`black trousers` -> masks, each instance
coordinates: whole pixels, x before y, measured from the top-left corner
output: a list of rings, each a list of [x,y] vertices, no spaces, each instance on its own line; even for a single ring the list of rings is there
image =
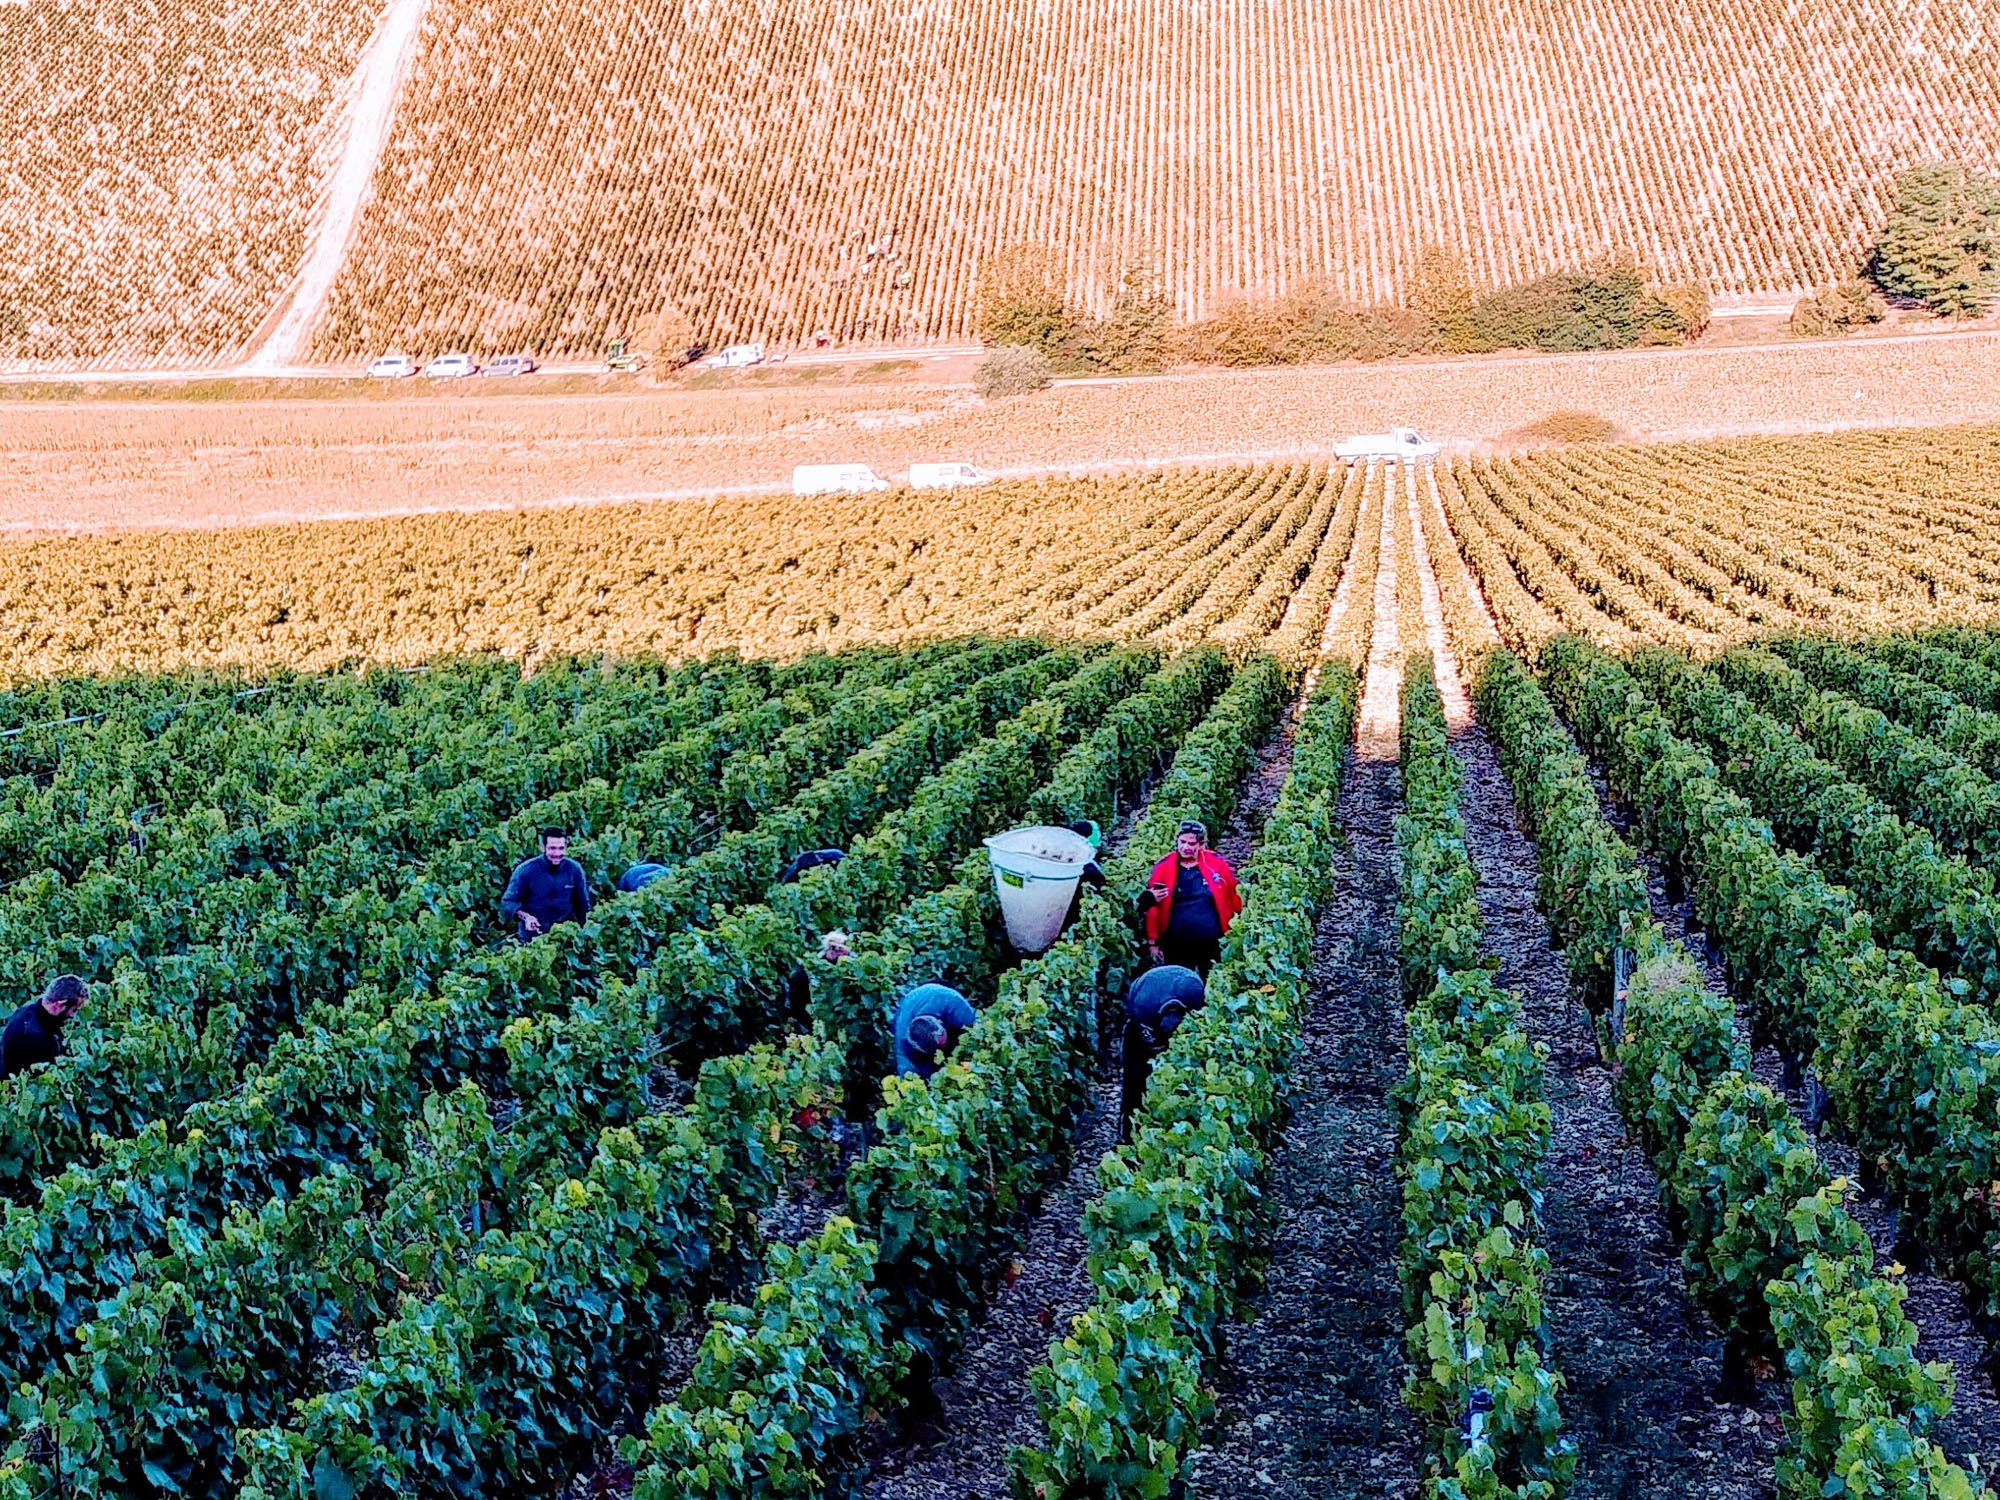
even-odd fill
[[[1160,944],[1164,964],[1178,965],[1192,970],[1205,981],[1218,958],[1221,944],[1221,938],[1191,940],[1177,937],[1170,932],[1162,937]]]
[[[1119,1124],[1119,1143],[1129,1143],[1132,1117],[1143,1100],[1155,1059],[1165,1050],[1165,1044],[1154,1029],[1138,1021],[1127,1020],[1124,1027],[1122,1054],[1122,1085]]]

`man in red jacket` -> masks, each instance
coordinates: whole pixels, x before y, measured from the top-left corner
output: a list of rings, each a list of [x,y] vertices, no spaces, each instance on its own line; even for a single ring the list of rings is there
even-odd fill
[[[1140,904],[1153,962],[1175,964],[1192,970],[1205,979],[1219,954],[1221,942],[1242,905],[1235,873],[1227,861],[1208,847],[1205,825],[1190,819],[1179,826],[1174,851],[1155,866]]]

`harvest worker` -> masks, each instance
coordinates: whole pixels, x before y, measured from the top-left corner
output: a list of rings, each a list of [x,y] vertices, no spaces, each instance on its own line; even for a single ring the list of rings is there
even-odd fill
[[[800,854],[790,862],[780,876],[780,884],[794,884],[808,871],[828,865],[839,864],[844,857],[843,851],[836,849],[817,849]]]
[[[641,862],[633,865],[621,876],[617,888],[622,894],[637,892],[668,873],[669,866],[656,862]]]
[[[517,924],[518,934],[524,942],[544,933],[549,927],[567,921],[581,921],[592,908],[588,880],[581,866],[567,857],[567,830],[551,827],[541,831],[541,854],[520,864],[513,872],[501,902],[502,917]]]
[[[1151,969],[1140,976],[1127,991],[1124,1008],[1123,1069],[1119,1142],[1129,1143],[1131,1117],[1143,1099],[1155,1059],[1166,1050],[1170,1038],[1189,1011],[1202,1007],[1206,997],[1203,979],[1189,968],[1168,963]]]
[[[1103,872],[1094,856],[1082,869],[1077,887],[1063,924],[1065,932],[1076,921],[1081,911],[1085,887],[1102,890],[1106,884]],[[1102,848],[1102,832],[1097,823],[1087,819],[1073,822],[1068,825],[1069,830],[1086,839],[1094,853]]]
[[[1179,824],[1174,851],[1156,865],[1139,903],[1153,962],[1182,965],[1205,977],[1219,955],[1221,941],[1242,906],[1234,870],[1222,856],[1207,847],[1207,831],[1203,823],[1190,819]]]
[[[933,983],[917,986],[906,995],[897,1009],[894,1026],[896,1075],[929,1079],[941,1066],[964,1033],[976,1023],[977,1012],[956,989]]]
[[[66,1022],[80,1010],[88,996],[88,986],[76,975],[62,975],[51,983],[40,998],[19,1008],[10,1017],[0,1038],[0,1079],[52,1062],[63,1050],[63,1030]]]

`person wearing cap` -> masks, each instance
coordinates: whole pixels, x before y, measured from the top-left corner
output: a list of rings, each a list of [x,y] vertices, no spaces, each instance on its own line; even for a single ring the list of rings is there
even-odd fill
[[[977,1022],[977,1012],[958,991],[942,984],[931,983],[914,987],[899,1004],[894,1023],[895,1068],[897,1075],[929,1079],[940,1068],[963,1034]]]
[[[1085,887],[1101,890],[1105,887],[1105,878],[1098,861],[1094,858],[1084,865],[1068,911],[1064,919],[1063,930],[1067,931],[1080,915]],[[1094,853],[1102,848],[1102,832],[1097,823],[1087,819],[1073,822],[1068,825],[1069,830],[1086,839]]]
[[[1123,1065],[1119,1142],[1129,1143],[1131,1118],[1143,1099],[1155,1059],[1164,1052],[1174,1031],[1189,1012],[1202,1006],[1206,998],[1203,978],[1184,966],[1165,964],[1146,971],[1128,989],[1124,1002]]]
[[[1234,870],[1222,856],[1207,847],[1207,829],[1200,821],[1186,820],[1179,825],[1174,850],[1155,866],[1139,903],[1152,962],[1179,965],[1205,977],[1219,955],[1221,942],[1242,906]]]

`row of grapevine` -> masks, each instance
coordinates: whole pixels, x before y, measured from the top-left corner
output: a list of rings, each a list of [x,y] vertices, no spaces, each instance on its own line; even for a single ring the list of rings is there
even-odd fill
[[[869,1409],[892,1410],[896,1383],[913,1351],[935,1365],[949,1359],[1005,1258],[1019,1210],[1036,1196],[1069,1148],[1069,1125],[1088,1090],[1102,1005],[1119,994],[1138,956],[1128,907],[1182,817],[1226,820],[1241,776],[1285,699],[1287,673],[1262,656],[1245,665],[1182,747],[1122,853],[1107,864],[1107,898],[1088,898],[1075,928],[1046,954],[1002,975],[976,1026],[948,1065],[930,1080],[886,1079],[878,1143],[848,1175],[848,1217],[836,1218],[815,1241],[773,1250],[753,1305],[720,1307],[686,1389],[650,1416],[645,1441],[632,1449],[640,1468],[634,1494],[653,1500],[688,1493],[749,1496],[832,1483],[854,1463],[854,1440]]]
[[[1410,1371],[1404,1393],[1420,1419],[1426,1441],[1426,1495],[1482,1494],[1506,1484],[1523,1496],[1551,1496],[1564,1490],[1576,1470],[1577,1444],[1562,1432],[1561,1375],[1551,1367],[1546,1291],[1551,1269],[1539,1214],[1552,1117],[1542,1092],[1547,1056],[1522,1030],[1519,997],[1493,982],[1484,950],[1484,932],[1459,804],[1463,772],[1452,752],[1431,656],[1424,652],[1408,658],[1402,696],[1402,764],[1405,810],[1395,828],[1401,867],[1397,921],[1403,999],[1408,1012],[1408,1076],[1397,1089],[1404,1233],[1400,1262]]]
[[[111,367],[215,362],[243,349],[301,265],[313,212],[340,152],[340,120],[346,85],[384,9],[383,0],[122,0],[87,7],[31,0],[0,9],[0,86],[12,102],[7,131],[9,169],[0,185],[0,361]]]
[[[1691,1291],[1734,1340],[1776,1354],[1793,1383],[1778,1477],[1782,1500],[1817,1500],[1829,1494],[1887,1494],[1957,1500],[1988,1494],[1948,1461],[1933,1435],[1950,1410],[1951,1372],[1916,1359],[1917,1333],[1893,1268],[1878,1270],[1870,1240],[1845,1207],[1846,1180],[1829,1180],[1806,1133],[1780,1096],[1751,1078],[1729,1000],[1708,990],[1696,965],[1653,921],[1635,857],[1604,819],[1591,778],[1540,686],[1516,658],[1500,652],[1489,659],[1476,688],[1481,717],[1494,735],[1523,816],[1537,836],[1543,872],[1542,901],[1554,928],[1626,946],[1634,965],[1625,997],[1614,1098],[1629,1130],[1659,1171],[1662,1197],[1681,1236]],[[1674,749],[1663,729],[1619,717],[1615,665],[1572,645],[1556,673],[1564,691],[1599,699],[1589,718],[1617,748],[1611,777],[1629,796],[1639,788],[1641,757]],[[1717,854],[1728,858],[1728,822],[1741,816],[1711,783],[1713,822],[1706,825]],[[1693,799],[1703,771],[1695,757],[1681,755],[1674,771]],[[1706,909],[1726,878],[1713,871],[1702,878]],[[1605,890],[1622,893],[1608,906],[1592,898]],[[1732,944],[1732,959],[1741,964],[1749,953]],[[1687,850],[1704,869],[1708,851]]]
[[[1634,654],[1628,669],[1653,695],[1678,732],[1718,755],[1722,782],[1763,814],[1784,846],[1809,852],[1830,877],[1848,886],[1867,907],[1881,940],[1911,946],[1922,960],[1962,979],[1969,995],[1987,1005],[2000,998],[2000,904],[1990,872],[1940,851],[1932,834],[1911,825],[1809,749],[1789,727],[1759,711],[1700,667],[1657,648]]]
[[[563,654],[686,658],[735,649],[754,659],[973,634],[1130,635],[1166,580],[1200,568],[1202,589],[1181,594],[1183,609],[1211,623],[1214,635],[1251,645],[1281,597],[1234,563],[1276,528],[1295,535],[1345,473],[1301,469],[1286,504],[1273,507],[1277,471],[1234,467],[1088,479],[1007,482],[945,495],[909,491],[801,508],[791,497],[722,499],[696,505],[634,505],[76,539],[9,545],[0,578],[0,680],[24,684],[40,675],[211,667],[329,670],[359,659],[410,666],[450,655],[494,653],[533,664]],[[1153,610],[1144,628],[1166,630],[1173,616]]]
[[[6,1225],[9,1299],[16,1306],[8,1366],[29,1376],[46,1364],[45,1341],[76,1326],[134,1270],[128,1255],[160,1244],[175,1221],[213,1228],[230,1202],[241,1202],[338,1163],[410,1160],[409,1130],[425,1094],[471,1072],[505,1079],[520,1060],[501,1045],[514,1017],[562,1008],[570,995],[595,992],[602,974],[634,971],[672,931],[763,888],[792,851],[857,831],[905,799],[929,772],[1043,689],[1075,671],[1075,658],[1034,657],[1000,674],[977,679],[980,652],[959,662],[961,698],[912,718],[908,689],[857,699],[866,736],[882,736],[787,803],[635,895],[606,903],[586,925],[561,928],[531,947],[476,955],[429,986],[379,1009],[359,995],[295,1045],[282,1044],[246,1089],[189,1111],[176,1126],[110,1144],[99,1167],[53,1179],[35,1210],[13,1210]],[[791,771],[796,786],[819,771],[808,763]]]
[[[1209,981],[1206,1004],[1176,1031],[1134,1118],[1130,1143],[1108,1153],[1098,1166],[1099,1197],[1086,1213],[1094,1302],[1077,1318],[1033,1377],[1046,1440],[1013,1456],[1022,1491],[1042,1497],[1138,1493],[1174,1483],[1210,1412],[1209,1392],[1222,1322],[1239,1310],[1255,1261],[1260,1222],[1256,1183],[1267,1167],[1286,1098],[1285,1080],[1310,998],[1308,980],[1319,916],[1331,892],[1336,804],[1353,734],[1359,687],[1352,667],[1338,661],[1325,667],[1298,723],[1288,776],[1243,877],[1245,903]]]
[[[1616,249],[1634,250],[1668,274],[1733,292],[1807,287],[1844,273],[1879,222],[1891,173],[1933,155],[1994,165],[2000,150],[1982,101],[2000,54],[1970,13],[1941,9],[1914,20],[1885,1],[1785,18],[1716,4],[1579,12],[1532,0],[1469,9],[1422,5],[1392,17],[1366,4],[1231,4],[1192,18],[1159,1],[1075,6],[1054,20],[1028,0],[857,11],[825,0],[783,7],[768,0],[622,0],[591,12],[434,0],[399,115],[315,348],[323,358],[350,359],[389,346],[593,353],[673,306],[708,338],[884,340],[965,336],[982,262],[1015,244],[1050,247],[1076,300],[1102,312],[1124,267],[1150,263],[1182,312],[1203,316],[1239,292],[1276,292],[1316,282],[1364,302],[1403,296],[1426,243],[1459,251],[1480,283],[1517,281]],[[1509,58],[1500,86],[1471,86],[1468,60]]]
[[[1927,625],[1942,611],[1984,613],[2000,604],[2000,550],[1991,534],[1991,509],[1977,478],[1990,470],[1991,433],[1972,429],[1941,434],[1889,435],[1563,451],[1536,457],[1455,464],[1431,476],[1465,560],[1477,571],[1514,645],[1534,646],[1567,628],[1615,649],[1641,639],[1698,652],[1776,632],[1812,629],[1856,634]]]
[[[318,1473],[333,1465],[363,1490],[423,1494],[556,1485],[609,1423],[649,1363],[650,1340],[685,1318],[693,1288],[730,1289],[753,1263],[754,1238],[731,1223],[744,1212],[741,1179],[760,1180],[755,1156],[732,1166],[701,1213],[649,1223],[636,1256],[577,1259],[584,1237],[570,1227],[528,1223],[477,1241],[429,1298],[409,1301],[374,1334],[378,1353],[348,1387],[311,1399],[285,1427],[245,1435],[246,1462],[265,1494],[311,1494]],[[1107,715],[1117,720],[1148,693],[1128,697],[1152,662],[1146,653],[1124,653],[1096,662],[917,789],[907,808],[853,847],[840,867],[808,876],[801,909],[825,903],[845,876],[842,910],[868,919],[862,884],[881,884],[885,901],[929,891],[978,829],[1016,817],[1063,729],[1070,736]],[[877,991],[870,1005],[845,1018],[853,1031],[822,1028],[804,1043],[811,1090],[783,1089],[785,1101],[851,1111],[867,1082],[842,1059],[871,1055],[865,1043],[886,1026],[894,991]],[[697,1174],[712,1141],[755,1138],[732,1124],[726,1109],[703,1123],[701,1106],[731,1102],[716,1065],[709,1063],[696,1097],[696,1136],[663,1143],[652,1159],[672,1176]],[[603,1025],[603,1012],[636,1003],[640,1016],[606,1051],[632,1069],[630,1035],[654,1036],[683,996],[641,997],[642,983],[576,1020]],[[495,1342],[484,1309],[500,1306],[546,1333],[546,1343]],[[596,1124],[585,1099],[550,1120],[571,1136]],[[710,947],[727,949],[735,926],[727,919],[712,930]],[[513,1288],[515,1259],[538,1268],[532,1282]],[[797,933],[783,949],[788,967],[806,943]],[[663,955],[641,979],[672,970],[677,960]]]

